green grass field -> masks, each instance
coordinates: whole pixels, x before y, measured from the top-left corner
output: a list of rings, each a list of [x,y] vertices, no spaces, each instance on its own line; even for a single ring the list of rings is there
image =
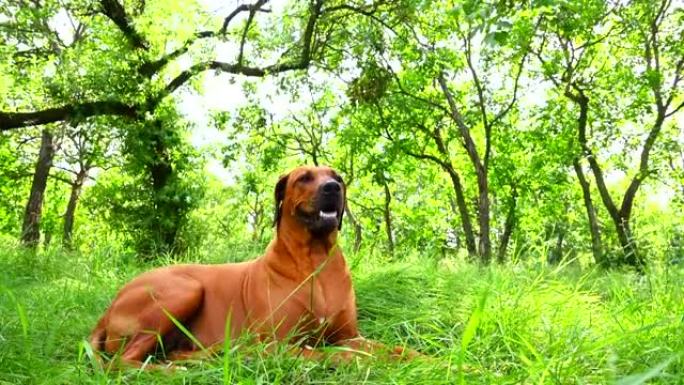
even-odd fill
[[[93,366],[84,341],[97,319],[112,298],[118,287],[138,273],[151,267],[105,249],[86,255],[51,250],[34,255],[6,245],[0,251],[0,384],[224,384],[228,383],[261,384],[439,384],[684,384],[684,271],[674,268],[639,276],[630,273],[581,271],[576,266],[557,267],[511,266],[483,268],[448,259],[438,261],[414,256],[399,262],[381,262],[376,258],[350,255],[347,259],[352,268],[358,302],[361,331],[368,337],[390,344],[406,344],[424,353],[427,358],[405,363],[366,359],[340,366],[296,358],[284,353],[263,353],[263,347],[235,344],[216,359],[190,363],[173,373],[127,370],[106,373]],[[258,254],[256,250],[231,250],[232,260]],[[194,258],[206,262],[224,262],[226,257]],[[168,259],[157,264],[174,263]]]

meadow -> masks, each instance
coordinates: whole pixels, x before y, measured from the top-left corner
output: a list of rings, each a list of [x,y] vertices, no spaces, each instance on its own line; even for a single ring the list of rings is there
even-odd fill
[[[363,357],[346,364],[306,360],[285,353],[283,348],[266,354],[264,346],[243,345],[238,340],[215,358],[183,364],[184,369],[167,372],[133,369],[106,371],[93,364],[92,355],[85,341],[96,320],[122,284],[140,272],[159,265],[191,261],[213,263],[243,260],[259,254],[257,247],[232,247],[201,254],[164,258],[145,264],[103,246],[88,254],[51,249],[35,254],[6,241],[0,252],[1,289],[0,304],[0,384],[358,384],[684,384],[684,316],[684,270],[674,266],[640,275],[629,272],[585,270],[572,263],[553,266],[531,262],[517,265],[480,267],[454,258],[423,258],[418,252],[395,262],[379,255],[347,254],[357,294],[361,333],[387,344],[407,345],[421,352],[425,357],[404,363]]]
[[[684,385],[684,2],[680,0],[540,0],[526,1],[422,0],[0,0],[0,384],[680,384]],[[228,342],[213,358],[184,362],[174,371],[102,369],[86,341],[93,327],[120,287],[138,274],[158,266],[189,262],[220,263],[246,260],[262,254],[289,200],[302,225],[313,217],[334,219],[356,290],[360,331],[368,338],[417,350],[423,356],[405,362],[365,356],[346,363],[298,358],[282,346],[255,345],[247,337]],[[321,205],[326,179],[314,197],[311,176],[284,178],[300,165],[330,166],[337,188],[335,210]],[[302,190],[285,201],[284,186]]]

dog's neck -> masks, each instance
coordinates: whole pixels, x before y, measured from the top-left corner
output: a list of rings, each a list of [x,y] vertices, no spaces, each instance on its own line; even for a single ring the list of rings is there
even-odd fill
[[[292,278],[306,277],[312,274],[324,264],[326,268],[344,265],[344,260],[341,251],[337,245],[337,230],[323,237],[314,236],[306,229],[295,223],[284,224],[285,221],[296,221],[296,218],[284,217],[278,227],[276,237],[269,246],[269,250],[266,254],[267,265],[275,266],[279,273]],[[271,259],[279,259],[277,261]]]

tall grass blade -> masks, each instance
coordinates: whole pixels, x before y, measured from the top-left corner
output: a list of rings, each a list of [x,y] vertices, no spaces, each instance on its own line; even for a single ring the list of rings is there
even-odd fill
[[[661,375],[663,370],[668,367],[675,357],[670,357],[670,358],[657,365],[645,372],[631,375],[624,377],[616,382],[616,385],[639,385],[644,384],[648,381],[657,377]]]
[[[232,335],[231,331],[232,329],[231,325],[232,317],[232,311],[229,311],[226,318],[226,322],[224,328],[224,335],[223,358],[223,382],[225,385],[232,384],[233,380],[233,371],[231,367],[231,362],[230,357],[231,353]]]
[[[21,328],[24,339],[27,340],[28,336],[29,325],[27,316],[24,308],[14,295],[8,288],[2,287],[3,291],[5,291],[7,295],[10,299],[15,305]]]
[[[463,367],[467,350],[470,343],[472,341],[481,322],[488,295],[490,294],[488,289],[481,295],[477,306],[471,314],[463,333],[461,340],[460,351],[458,359],[459,379],[460,384],[465,384],[465,379]]]
[[[198,347],[203,351],[206,352],[207,350],[199,340],[179,321],[169,312],[166,309],[162,308],[162,310],[167,317],[173,322],[176,327]]]

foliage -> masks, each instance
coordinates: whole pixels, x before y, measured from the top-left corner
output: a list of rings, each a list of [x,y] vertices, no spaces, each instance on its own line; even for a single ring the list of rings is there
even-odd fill
[[[169,146],[175,150],[170,156],[174,172],[162,189],[156,189],[148,168],[156,162],[148,160],[144,156],[154,156],[154,150],[145,146],[154,141],[143,139],[132,139],[129,133],[129,142],[134,142],[127,151],[129,155],[123,167],[110,170],[101,175],[102,181],[91,189],[84,203],[90,209],[92,221],[101,218],[107,218],[106,222],[109,229],[123,235],[132,248],[142,256],[148,257],[167,252],[181,252],[189,247],[196,239],[184,239],[184,235],[189,218],[189,213],[198,206],[204,192],[204,177],[195,171],[202,168],[202,162],[190,147],[179,145]],[[166,136],[160,140],[171,141],[179,139],[166,130],[161,134]],[[137,129],[143,135],[153,135],[158,134],[146,127]],[[178,129],[176,136],[181,135],[182,130]]]
[[[600,0],[503,3],[459,2],[299,2],[279,21],[262,2],[223,18],[207,15],[201,3],[184,4],[197,12],[180,12],[176,2],[49,2],[6,6],[0,10],[11,22],[1,35],[10,44],[4,49],[3,108],[23,112],[15,115],[0,113],[6,127],[63,121],[114,142],[116,161],[99,156],[100,167],[121,166],[117,171],[95,172],[108,178],[85,188],[92,221],[102,221],[143,255],[182,250],[195,242],[176,237],[184,233],[201,243],[202,232],[192,228],[223,193],[227,202],[248,202],[251,209],[234,204],[213,228],[233,228],[236,239],[264,240],[270,189],[263,184],[299,163],[329,164],[347,174],[350,191],[364,191],[360,197],[351,196],[348,209],[355,249],[425,249],[436,255],[464,251],[483,262],[525,259],[532,250],[554,262],[572,255],[585,260],[588,251],[600,266],[630,264],[641,271],[645,262],[657,262],[665,253],[641,253],[642,229],[636,227],[644,213],[631,214],[649,202],[643,190],[658,189],[654,175],[676,182],[682,167],[667,153],[678,149],[682,70],[680,31],[681,8],[667,1],[614,3]],[[245,102],[212,111],[213,124],[227,139],[214,145],[233,178],[232,186],[217,188],[205,202],[201,198],[207,184],[198,172],[213,154],[202,157],[187,141],[206,127],[192,125],[182,113],[175,91],[189,84],[193,93],[204,93],[200,76],[209,70],[263,80],[240,81]],[[29,151],[3,157],[8,175],[22,172],[32,161]],[[233,61],[214,61],[222,41],[236,41]],[[64,147],[55,160],[74,170],[75,158]],[[23,139],[12,132],[4,137],[5,148]],[[70,22],[56,31],[50,17]],[[291,105],[287,112],[274,108],[277,100]],[[44,227],[55,226],[56,220],[46,213]],[[4,211],[20,213],[20,201]]]

